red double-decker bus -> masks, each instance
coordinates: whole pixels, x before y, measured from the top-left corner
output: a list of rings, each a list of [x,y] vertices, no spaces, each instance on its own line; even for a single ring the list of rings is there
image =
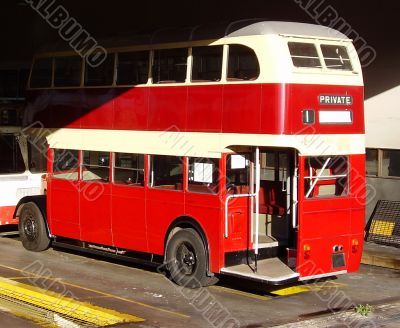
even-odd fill
[[[32,66],[28,99],[28,113],[32,130],[37,122],[47,129],[49,149],[48,160],[47,196],[26,198],[18,210],[23,245],[31,251],[41,251],[53,244],[112,256],[165,264],[176,283],[192,287],[213,283],[218,275],[229,275],[271,284],[278,284],[324,277],[356,271],[360,263],[364,228],[365,162],[362,72],[355,48],[346,36],[326,27],[297,23],[258,21],[239,21],[226,26],[202,26],[191,29],[158,31],[149,37],[103,43],[108,53],[107,59],[98,67],[91,67],[73,52],[56,49],[37,54]]]

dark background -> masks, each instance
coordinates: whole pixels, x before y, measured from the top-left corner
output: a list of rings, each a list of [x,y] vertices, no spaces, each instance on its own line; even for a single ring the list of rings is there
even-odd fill
[[[56,4],[62,4],[75,19],[96,39],[129,34],[141,34],[147,31],[167,27],[191,26],[199,24],[260,17],[270,20],[277,20],[316,23],[294,0],[247,0],[159,1],[116,0],[111,1],[79,0],[56,0]],[[400,46],[399,42],[398,11],[395,1],[381,1],[378,5],[377,1],[333,0],[315,0],[323,8],[331,5],[371,47],[377,51],[377,58],[373,63],[364,69],[366,88],[366,99],[400,84],[399,64]],[[4,66],[7,62],[20,61],[29,61],[37,48],[60,39],[57,33],[23,0],[2,0],[0,4],[0,63]],[[306,0],[302,3],[310,2]]]

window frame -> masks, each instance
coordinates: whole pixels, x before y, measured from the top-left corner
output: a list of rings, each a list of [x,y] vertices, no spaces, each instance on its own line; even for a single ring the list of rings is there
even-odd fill
[[[111,155],[112,156],[111,163],[111,181],[114,186],[125,187],[131,187],[144,188],[146,185],[146,154],[132,153],[116,152],[112,152]],[[143,171],[143,183],[139,184],[129,184],[121,182],[116,182],[115,179],[115,170],[118,169],[123,169],[129,171]],[[115,155],[118,154],[128,154],[140,156],[143,156],[143,169],[139,169],[127,168],[119,167],[115,165],[117,156]]]
[[[52,56],[37,56],[39,57],[34,57],[32,62],[31,67],[29,74],[28,81],[28,89],[35,89],[33,90],[40,89],[47,89],[54,88],[54,57]],[[39,86],[41,87],[32,86],[32,81],[34,69],[35,64],[37,60],[44,60],[46,59],[50,59],[51,63],[51,71],[50,86]]]
[[[84,81],[85,67],[84,63],[85,61],[78,55],[70,54],[72,55],[54,56],[53,59],[53,70],[52,74],[53,76],[52,87],[50,88],[59,89],[70,89],[79,88],[83,86]],[[56,63],[57,59],[63,58],[67,58],[68,57],[75,57],[80,58],[80,72],[79,83],[78,85],[70,86],[56,86]]]
[[[216,45],[199,45],[190,47],[190,52],[189,54],[190,58],[190,62],[188,65],[188,74],[187,81],[190,83],[195,85],[201,83],[219,83],[223,81],[224,63],[225,63],[224,58],[224,46],[223,44],[220,44]],[[215,80],[197,79],[193,79],[193,70],[195,66],[194,63],[193,49],[206,48],[214,48],[212,47],[217,47],[221,48],[221,57],[220,72],[219,79]]]
[[[152,86],[177,85],[183,85],[189,82],[190,84],[190,80],[188,77],[191,71],[192,58],[191,53],[191,46],[186,46],[184,47],[172,47],[156,48],[151,50],[150,67],[149,82]],[[180,50],[182,49],[186,50],[186,67],[184,77],[184,81],[168,80],[160,80],[156,82],[154,78],[155,71],[156,57],[156,53],[159,52],[176,50]]]
[[[184,186],[184,185],[187,179],[187,175],[185,167],[187,167],[187,157],[182,156],[166,155],[150,154],[152,155],[148,155],[148,163],[147,184],[145,184],[149,189],[158,190],[170,191],[177,192],[183,192],[188,188]],[[163,186],[170,186],[168,185],[154,186],[154,180],[155,180],[153,172],[154,172],[153,167],[153,161],[155,157],[176,157],[174,158],[180,159],[182,167],[181,179],[180,184],[181,182],[181,189],[163,188]]]
[[[223,71],[222,78],[225,82],[230,83],[257,83],[261,75],[262,69],[259,58],[256,51],[251,47],[245,44],[241,43],[230,43],[226,45],[225,44],[224,54],[223,67]],[[231,48],[235,46],[240,46],[238,47],[246,48],[252,52],[257,63],[258,69],[258,73],[256,77],[249,78],[245,79],[235,78],[229,77],[230,62],[230,58]]]
[[[312,70],[316,72],[322,72],[332,74],[352,74],[357,73],[351,54],[352,49],[349,49],[349,45],[345,42],[325,40],[321,41],[315,40],[301,40],[297,38],[288,38],[287,43],[286,41],[288,51],[289,59],[292,67],[295,71],[299,71]],[[321,67],[296,66],[293,61],[293,57],[290,51],[289,43],[312,44],[314,45],[317,51],[318,57]],[[322,46],[335,46],[340,47],[346,50],[349,58],[348,60],[352,69],[340,69],[330,68],[326,65],[325,56],[323,55]]]
[[[307,156],[304,158],[303,169],[304,174],[301,181],[298,182],[301,183],[303,190],[303,197],[305,201],[312,200],[335,199],[351,197],[351,189],[350,191],[351,183],[351,174],[351,162],[349,156],[341,156],[333,155],[331,156]],[[341,174],[327,175],[321,174],[321,177],[316,171],[315,175],[308,170],[310,166],[308,161],[312,159],[322,159],[327,160],[329,157],[333,163],[341,159],[345,159],[346,169],[345,173]],[[312,195],[316,187],[317,187],[318,181],[335,180],[335,183],[331,185],[336,187],[338,180],[343,178],[347,179],[346,180],[346,186],[343,186],[343,194],[339,195]],[[329,165],[329,162],[323,162],[320,169],[324,168],[325,164]],[[308,182],[311,184],[307,187]]]
[[[80,181],[86,183],[95,183],[110,184],[112,181],[112,172],[113,174],[112,167],[112,153],[107,151],[89,150],[81,150],[80,153],[79,169],[80,173]],[[91,164],[85,165],[84,160],[84,153],[86,152],[92,152],[105,153],[109,154],[109,162],[108,166],[103,166],[95,164]],[[101,178],[102,179],[84,180],[83,167],[87,166],[99,168],[108,168],[108,179],[107,181]]]
[[[143,49],[145,50],[135,50],[119,51],[115,53],[114,81],[114,85],[113,86],[117,87],[136,86],[141,85],[145,85],[149,84],[151,79],[152,79],[152,50],[148,49],[149,50]],[[147,52],[147,78],[146,83],[132,84],[122,84],[118,83],[119,71],[119,57],[121,54],[134,53],[140,53],[142,52]]]
[[[77,182],[81,180],[81,168],[80,170],[82,153],[80,150],[71,149],[59,148],[51,148],[51,160],[52,158],[51,165],[51,179],[54,180],[60,181]],[[55,153],[57,150],[61,150],[69,152],[70,151],[76,151],[78,156],[77,157],[77,167],[72,170],[68,170],[56,171],[54,170],[55,164]],[[77,176],[76,179],[72,179],[60,178],[57,177],[57,172],[66,172],[60,174],[73,173],[77,172]]]
[[[221,170],[221,159],[215,158],[211,158],[191,157],[185,157],[184,161],[187,169],[186,170],[187,172],[185,177],[184,178],[186,182],[185,191],[189,193],[191,193],[203,195],[219,195],[221,191],[221,189],[220,182],[223,176],[224,176]],[[217,161],[217,167],[215,168],[217,176],[217,179],[215,183],[209,183],[215,185],[215,189],[210,188],[207,186],[209,192],[198,191],[194,190],[190,190],[190,184],[194,182],[195,181],[191,181],[189,180],[190,174],[190,162],[191,158],[193,160],[202,160],[206,161],[209,160],[213,160]],[[200,183],[197,185],[201,186],[204,186],[205,182],[195,182],[196,183]],[[214,176],[214,172],[213,170],[213,174]]]
[[[117,59],[117,53],[115,52],[109,51],[106,59],[104,62],[94,68],[95,69],[101,66],[105,61],[112,56],[112,75],[113,73],[111,84],[92,85],[88,85],[87,83],[88,65],[86,61],[84,59],[84,66],[82,72],[82,74],[81,87],[89,89],[92,88],[105,88],[116,87],[117,71],[116,67]]]

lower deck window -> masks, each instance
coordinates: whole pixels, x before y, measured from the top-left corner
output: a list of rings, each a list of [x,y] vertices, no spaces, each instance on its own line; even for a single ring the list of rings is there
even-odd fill
[[[250,154],[233,154],[228,156],[227,160],[226,175],[226,188],[228,193],[249,193],[250,177]]]
[[[341,157],[333,156],[331,157],[328,156],[324,157],[306,157],[304,170],[305,174],[304,182],[305,190],[305,198],[328,197],[346,196],[348,193],[348,157]]]
[[[77,150],[55,149],[53,151],[53,173],[52,177],[55,179],[67,180],[74,181],[78,180],[78,163],[79,163],[78,159],[79,151]]]
[[[173,190],[182,190],[183,174],[183,160],[181,157],[158,155],[154,155],[156,156],[151,156],[151,167],[150,186],[155,188]]]
[[[114,171],[114,183],[119,184],[129,185],[144,186],[144,155],[124,153],[114,153],[115,160]]]
[[[219,159],[190,158],[189,158],[189,167],[188,172],[189,176],[188,181],[188,191],[194,192],[205,193],[209,193],[216,194],[218,191],[219,169]]]
[[[110,153],[106,152],[92,151],[84,151],[83,154],[82,177],[82,181],[96,181],[109,182],[110,178],[109,176],[110,166]]]

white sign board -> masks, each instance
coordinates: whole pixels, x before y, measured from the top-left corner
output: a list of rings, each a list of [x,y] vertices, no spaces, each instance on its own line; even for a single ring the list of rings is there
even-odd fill
[[[213,176],[214,164],[208,163],[194,163],[194,180],[195,182],[208,183],[212,183],[213,181]]]

